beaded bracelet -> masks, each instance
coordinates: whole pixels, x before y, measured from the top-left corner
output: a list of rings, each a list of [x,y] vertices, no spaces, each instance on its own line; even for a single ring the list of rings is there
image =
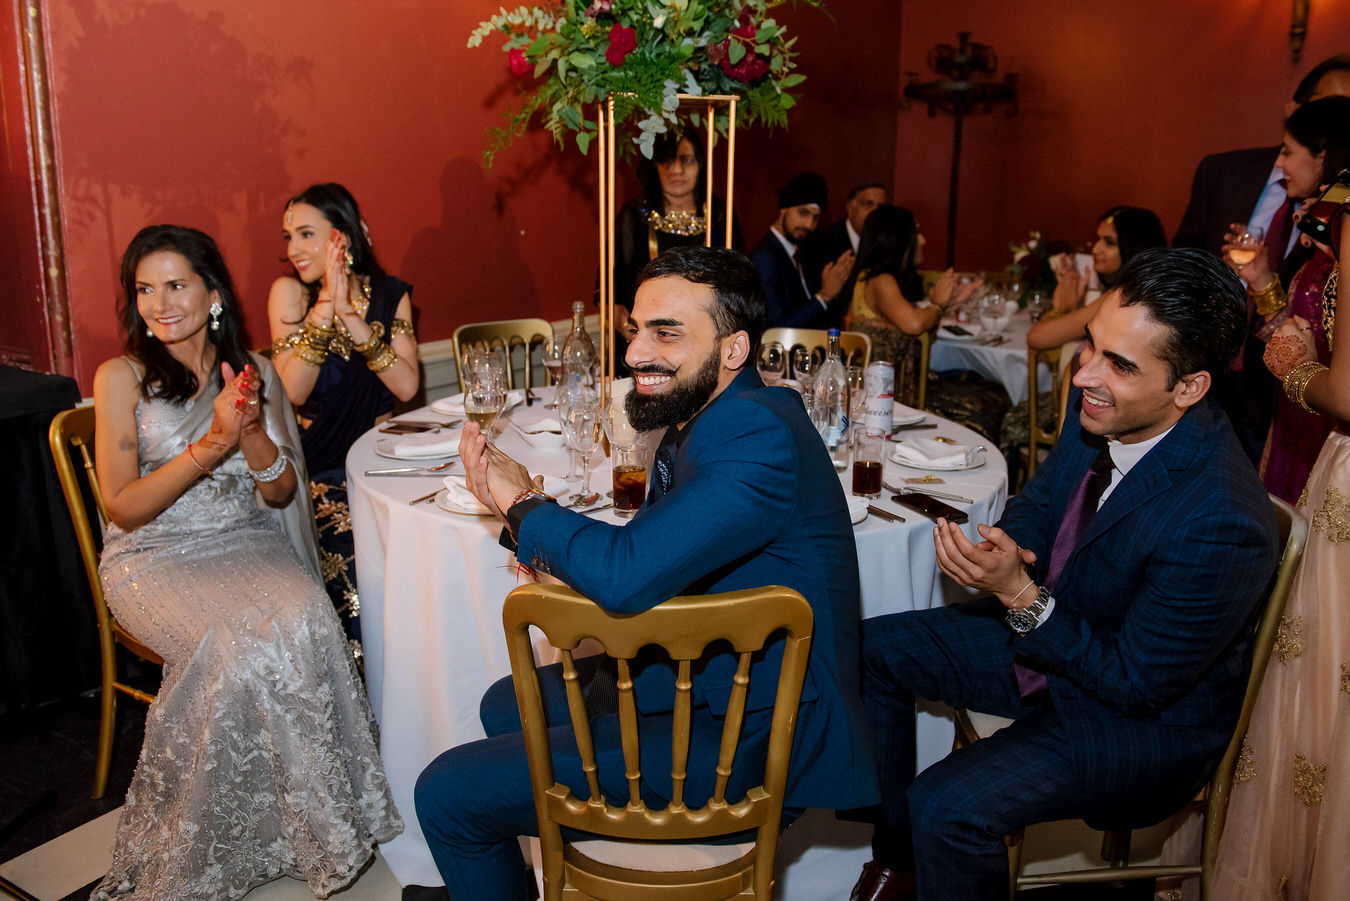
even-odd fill
[[[276,481],[284,472],[289,462],[285,454],[278,451],[277,459],[270,465],[262,470],[249,469],[249,473],[254,480],[261,483],[268,483]]]
[[[1289,399],[1307,411],[1315,414],[1319,412],[1308,405],[1305,398],[1307,386],[1317,374],[1328,370],[1327,366],[1315,360],[1307,360],[1295,366],[1288,372],[1283,381],[1284,392]]]

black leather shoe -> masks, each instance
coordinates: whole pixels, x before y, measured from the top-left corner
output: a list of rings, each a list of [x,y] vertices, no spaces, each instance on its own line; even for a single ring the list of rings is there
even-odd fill
[[[875,861],[869,861],[863,868],[862,872],[849,897],[849,901],[910,901],[916,897],[916,881],[913,873],[895,871]]]

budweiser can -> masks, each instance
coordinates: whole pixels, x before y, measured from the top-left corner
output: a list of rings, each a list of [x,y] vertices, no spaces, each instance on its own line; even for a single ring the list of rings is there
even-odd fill
[[[868,432],[889,435],[893,425],[894,368],[892,363],[884,361],[875,361],[868,366],[864,374],[865,406],[864,427]]]

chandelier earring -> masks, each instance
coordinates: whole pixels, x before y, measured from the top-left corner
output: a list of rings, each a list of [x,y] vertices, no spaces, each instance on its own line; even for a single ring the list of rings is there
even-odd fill
[[[211,318],[210,329],[214,332],[218,332],[220,328],[220,316],[223,310],[220,301],[214,301],[209,309]]]
[[[344,272],[347,276],[352,274],[355,261],[350,249],[349,249],[344,252]]]

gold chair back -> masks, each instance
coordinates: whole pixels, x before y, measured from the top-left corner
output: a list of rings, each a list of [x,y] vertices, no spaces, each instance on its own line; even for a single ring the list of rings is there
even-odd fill
[[[1050,372],[1050,389],[1055,400],[1055,407],[1062,410],[1060,398],[1067,385],[1061,365],[1062,349],[1058,347],[1046,350],[1034,350],[1028,346],[1028,442],[1025,471],[1028,479],[1038,467],[1040,447],[1052,447],[1057,440],[1063,424],[1062,413],[1054,423],[1041,422],[1038,400],[1042,389],[1038,376],[1040,367],[1043,363]]]
[[[1136,879],[1200,876],[1200,898],[1207,899],[1227,812],[1233,779],[1241,749],[1272,652],[1292,583],[1303,553],[1308,531],[1307,521],[1291,506],[1273,495],[1269,497],[1275,517],[1282,554],[1256,622],[1253,641],[1252,664],[1238,721],[1228,744],[1212,776],[1193,803],[1201,806],[1203,819],[1201,863],[1197,864],[1129,865],[1131,830],[1107,830],[1103,835],[1101,858],[1108,866],[1092,869],[1022,875],[1021,870],[1022,831],[1008,837],[1011,900],[1020,888],[1052,884],[1081,884]],[[960,709],[956,711],[956,747],[970,744],[1009,722]]]
[[[557,901],[564,893],[606,899],[666,898],[699,901],[745,896],[767,901],[772,895],[774,861],[796,714],[808,659],[813,623],[812,609],[800,594],[785,587],[767,587],[717,595],[678,597],[637,615],[615,616],[565,586],[529,585],[513,590],[504,603],[503,616],[514,683],[522,721],[540,833],[545,901]],[[642,799],[637,707],[629,662],[649,644],[664,649],[678,670],[671,723],[671,771],[666,809],[649,809]],[[693,682],[698,661],[714,641],[738,654],[738,670],[724,719],[712,797],[702,808],[686,808],[684,797],[690,751]],[[617,665],[618,707],[627,796],[610,800],[601,791],[594,743],[572,653],[586,637],[596,639]],[[725,798],[743,720],[752,655],[780,631],[786,635],[762,785],[751,788],[740,801]],[[590,797],[578,798],[554,773],[530,633],[533,625],[561,655],[571,723]],[[588,854],[593,843],[564,841],[562,829],[573,829],[624,842],[641,842],[644,853],[688,851],[691,842],[753,830],[754,846],[730,859],[692,869],[640,869],[631,865],[636,852],[607,861]]]
[[[823,357],[828,340],[827,330],[801,328],[773,327],[765,330],[761,340],[762,345],[777,343],[784,348],[790,366],[792,354],[797,347],[803,347],[814,352],[818,350]],[[871,361],[871,338],[864,333],[851,331],[841,331],[840,342],[841,355],[846,366],[857,365],[865,369]],[[789,377],[794,377],[789,368]]]
[[[452,339],[457,380],[461,391],[465,390],[463,367],[463,353],[471,346],[475,344],[504,348],[507,362],[506,373],[509,388],[515,389],[515,374],[514,351],[517,347],[523,348],[523,387],[529,390],[533,385],[532,348],[554,335],[550,322],[541,318],[524,318],[517,319],[463,324],[455,329]]]
[[[101,716],[93,798],[101,798],[105,793],[111,762],[117,691],[146,703],[153,701],[154,696],[117,680],[116,646],[120,644],[142,659],[158,665],[163,662],[159,656],[124,629],[112,615],[106,604],[98,571],[99,553],[88,514],[80,474],[82,470],[103,526],[107,526],[109,519],[101,494],[93,456],[95,421],[95,409],[90,406],[64,411],[55,417],[49,429],[49,444],[77,540],[94,604],[101,648]]]

